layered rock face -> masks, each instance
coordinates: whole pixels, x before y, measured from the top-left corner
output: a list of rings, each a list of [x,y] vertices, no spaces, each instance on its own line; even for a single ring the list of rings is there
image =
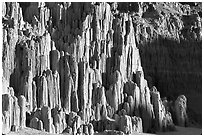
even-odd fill
[[[154,130],[168,130],[174,127],[172,115],[165,105],[165,102],[161,100],[160,94],[154,86],[150,91],[151,84],[146,80],[141,61],[143,57],[146,61],[146,55],[144,53],[147,43],[153,42],[156,37],[158,41],[161,35],[179,40],[180,35],[176,28],[184,29],[180,23],[185,22],[178,18],[174,17],[174,13],[170,18],[164,12],[161,18],[159,13],[155,9],[155,4],[150,3],[56,3],[23,3],[7,2],[2,4],[3,45],[2,54],[2,66],[3,72],[2,83],[2,106],[3,134],[7,134],[14,127],[19,127],[23,128],[26,126],[40,130],[56,134],[66,133],[76,135],[93,135],[95,131],[107,134],[130,134],[133,132],[150,132]],[[179,96],[173,107],[178,108],[175,112],[175,119],[177,119],[177,124],[183,126],[187,117],[186,108],[186,96]],[[150,24],[151,19],[155,18],[159,21],[168,23],[170,21],[165,19],[171,18],[177,21],[177,26],[163,25],[168,27],[171,26],[171,31],[165,32],[166,28],[160,28],[157,23],[158,33]],[[201,39],[201,30],[199,30],[199,16],[196,16],[197,25],[195,41]],[[171,3],[163,5],[156,5],[164,8],[165,5],[176,6]],[[185,5],[182,10],[183,15],[187,13]],[[195,30],[186,29],[186,31],[194,34]],[[180,106],[181,102],[185,102],[185,106]],[[150,14],[152,11],[155,12],[151,18]],[[177,3],[180,11],[181,5]],[[191,18],[191,15],[186,15],[187,17]]]

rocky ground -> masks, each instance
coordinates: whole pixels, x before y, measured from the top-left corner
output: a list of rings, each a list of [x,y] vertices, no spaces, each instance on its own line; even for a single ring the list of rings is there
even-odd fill
[[[202,3],[154,2],[132,2],[128,3],[104,2],[79,3],[53,2],[2,2],[2,32],[3,36],[2,57],[2,134],[71,134],[75,135],[112,134],[140,134],[147,133],[172,134],[176,133],[181,134],[190,133],[200,134],[200,130],[192,128],[181,128],[191,126],[202,127],[202,53]],[[197,132],[184,132],[184,129]]]
[[[133,132],[132,135],[155,135],[155,134],[158,135],[201,135],[202,133],[202,129],[198,128],[188,127],[180,127],[176,126],[176,130],[175,131],[165,132],[160,132],[154,133],[156,134],[150,133],[143,133]],[[45,132],[31,128],[27,128],[29,127],[23,129],[16,132],[12,132],[12,131],[7,134],[10,135],[40,135],[38,134],[43,135],[55,135],[47,132]],[[103,133],[94,133],[94,135],[106,135]],[[64,133],[65,135],[67,134],[65,133]]]
[[[177,131],[167,132],[160,132],[156,133],[159,135],[202,135],[202,129],[201,128],[189,127],[178,127],[177,125],[176,130]]]

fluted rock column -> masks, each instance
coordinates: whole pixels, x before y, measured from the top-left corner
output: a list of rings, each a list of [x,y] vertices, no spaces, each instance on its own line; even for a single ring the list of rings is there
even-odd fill
[[[33,117],[30,122],[30,126],[29,124],[30,128],[38,129],[38,123],[39,119],[37,117]]]
[[[13,112],[13,117],[10,119],[13,119],[13,121],[12,125],[14,125],[18,128],[20,124],[20,108],[18,104],[18,98],[14,96],[12,96],[13,98],[13,110],[12,114]]]
[[[77,94],[77,92],[75,91],[73,91],[71,97],[71,110],[75,112],[78,112],[79,111],[79,107],[78,106],[79,100]]]
[[[45,73],[46,73],[47,87],[48,92],[47,90],[48,94],[48,105],[51,109],[55,107],[56,103],[55,105],[55,96],[54,87],[53,83],[54,85],[53,80],[53,76],[52,71],[48,69],[48,71],[47,69]]]
[[[6,134],[10,132],[10,116],[9,111],[3,111],[2,114],[2,134]]]
[[[79,76],[78,72],[79,74],[78,69],[78,63],[76,61],[76,57],[72,56],[70,56],[69,61],[70,66],[70,70],[74,84],[74,87],[73,92],[74,90],[77,94],[78,86],[78,74]]]
[[[162,126],[162,119],[163,121],[162,112],[162,108],[161,103],[162,103],[160,98],[160,94],[157,90],[156,87],[153,86],[151,91],[152,91],[151,93],[153,106],[154,110],[154,112],[156,120],[156,128],[160,130],[161,130]]]
[[[135,108],[135,104],[134,100],[132,96],[128,96],[128,101],[130,108],[130,116],[133,116]]]
[[[60,80],[59,74],[56,70],[54,73],[53,71],[53,84],[54,88],[52,89],[55,91],[52,91],[56,94],[54,96],[55,98],[55,106],[59,106],[57,107],[61,108],[61,104],[60,93],[59,78]]]
[[[45,30],[45,11],[44,13],[45,9],[42,4],[41,6],[40,4],[39,10],[40,8],[39,13],[39,25],[38,23],[39,30],[39,34],[42,35],[44,34]]]
[[[126,115],[122,116],[120,118],[120,130],[124,132],[126,134],[131,134],[132,132],[132,120],[130,116]]]
[[[59,73],[59,67],[60,53],[58,50],[53,50],[51,51],[50,52],[50,67],[53,72],[57,70]]]
[[[139,117],[134,116],[133,118],[132,116],[132,127],[133,129],[132,130],[137,132],[138,133],[142,133],[143,132],[142,119]]]
[[[154,114],[151,102],[150,101],[150,91],[148,87],[146,86],[145,86],[144,90],[145,94],[144,92],[144,97],[143,99],[145,100],[145,104],[146,105],[142,106],[142,112],[141,117],[143,122],[144,132],[147,132],[150,128],[151,130],[152,124],[152,119],[154,118]]]
[[[2,127],[3,134],[4,132],[5,134],[9,132],[10,130],[13,118],[13,99],[10,94],[3,94],[2,97],[2,108],[3,116],[2,114],[3,118],[3,121],[2,119],[3,125],[1,125],[6,127]]]
[[[59,64],[59,68],[60,82],[60,86],[61,98],[63,98],[62,95],[64,94],[64,90],[65,86],[64,84],[65,78],[64,80],[65,74],[65,65],[64,61],[65,63],[65,58],[64,51],[61,51],[60,54]],[[63,101],[62,99],[62,103],[63,105]]]
[[[106,94],[107,100],[110,105],[111,106],[113,107],[115,111],[116,111],[121,108],[121,104],[122,104],[124,99],[123,94],[123,85],[122,78],[119,71],[115,71],[113,75],[113,83],[115,84],[110,85],[109,90],[106,91]]]
[[[109,90],[107,90],[106,94],[107,100],[110,105],[110,106],[114,108],[114,111],[117,111],[118,109],[118,95],[116,91],[118,90],[115,90],[115,86],[111,85],[109,88]]]
[[[32,89],[33,99],[32,97],[33,104],[32,102],[33,106],[33,110],[35,110],[37,107],[37,98],[36,100],[37,96],[37,93],[36,95],[37,91],[36,82],[34,81],[32,81]]]
[[[88,84],[88,107],[90,107],[90,109],[93,104],[94,103],[96,102],[92,102],[94,97],[93,94],[94,96],[93,90],[94,92],[93,87],[93,81],[94,73],[93,69],[89,68],[88,81],[89,79]]]
[[[124,86],[124,93],[127,93],[129,100],[128,102],[132,105],[131,106],[132,110],[130,110],[135,112],[130,112],[136,115],[137,116],[139,116],[140,110],[139,112],[140,108],[139,110],[140,102],[140,90],[136,83],[133,82],[133,81],[129,81],[125,83]],[[130,99],[131,98],[133,99]]]
[[[41,117],[43,124],[43,128],[46,130],[44,131],[51,132],[51,123],[52,125],[51,120],[51,110],[48,106],[44,106],[43,108],[42,106],[41,113]]]
[[[41,54],[39,57],[39,66],[40,70],[39,68],[40,73],[39,71],[40,75],[42,74],[45,69],[46,71],[47,65],[46,67],[47,63],[47,58],[46,60],[47,57],[46,56]],[[40,44],[39,46],[41,46]]]
[[[31,70],[26,70],[23,75],[21,81],[22,79],[21,84],[22,84],[21,89],[22,95],[24,95],[26,99],[26,101],[27,101],[29,105],[28,110],[31,111],[33,110],[33,99],[32,101],[33,97],[32,82],[33,77],[32,72]]]
[[[42,120],[39,120],[38,123],[38,130],[44,131],[43,130],[43,124]]]
[[[102,105],[105,105],[106,107],[106,101],[105,90],[103,86],[102,87],[98,87],[94,90],[93,91],[93,96],[94,102],[93,100],[93,105],[96,105],[98,103]]]
[[[80,104],[79,104],[80,106],[78,107],[82,110],[85,109],[88,102],[88,63],[83,61],[84,62],[80,62],[79,65],[79,81],[81,84],[80,83],[79,88],[78,92],[79,91],[78,95],[79,95]]]
[[[63,96],[64,96],[64,108],[66,113],[69,114],[67,113],[71,112],[71,104],[72,92],[74,87],[74,83],[71,76],[69,74],[68,77],[66,73],[65,76],[65,92]]]
[[[20,97],[19,95],[18,102],[20,109],[20,127],[24,128],[25,126],[26,128],[26,99],[22,94]]]
[[[63,77],[62,79],[61,77],[62,81],[64,77],[64,79],[65,80],[61,82],[65,84],[60,86],[63,86],[61,92],[62,93],[61,95],[63,106],[65,109],[66,113],[72,112],[71,111],[71,107],[72,103],[75,107],[74,109],[75,111],[78,110],[78,96],[76,90],[77,92],[76,84],[75,82],[79,80],[76,80],[76,76],[78,78],[76,71],[79,71],[77,70],[76,69],[76,64],[73,57],[71,56],[66,52],[65,54],[66,54],[62,59],[61,64],[62,62],[61,67],[64,67],[64,69],[60,71],[65,74],[60,76]],[[75,105],[74,102],[71,101],[77,101]],[[74,77],[74,81],[73,79]]]
[[[188,117],[186,112],[187,106],[187,99],[184,95],[180,95],[175,102],[175,111],[177,122],[177,123],[179,126],[183,126],[183,127],[187,126],[188,122]]]
[[[61,120],[59,113],[58,115],[57,113],[54,117],[53,122],[55,127],[55,131],[58,135],[60,132],[60,126],[61,122],[60,124]]]
[[[45,76],[41,76],[40,79],[40,81],[38,89],[39,89],[38,92],[38,107],[48,106],[48,92],[47,81]]]
[[[130,115],[130,108],[131,110],[130,105],[128,102],[125,102],[123,106],[124,110],[125,110],[127,115]]]
[[[94,128],[91,122],[90,124],[89,122],[88,127],[89,135],[93,135],[94,133]]]

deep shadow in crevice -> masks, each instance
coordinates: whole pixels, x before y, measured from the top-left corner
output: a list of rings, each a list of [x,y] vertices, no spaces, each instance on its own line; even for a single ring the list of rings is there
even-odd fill
[[[175,40],[160,37],[160,38],[154,41],[147,43],[138,46],[141,58],[141,62],[144,72],[145,80],[150,76],[153,81],[154,87],[155,85],[162,97],[167,97],[168,100],[176,100],[178,96],[183,94],[187,97],[188,101],[187,105],[190,111],[194,111],[197,115],[192,115],[193,119],[202,119],[202,104],[202,45],[202,41],[188,41],[182,40],[179,42]],[[202,124],[200,120],[196,120],[200,124]],[[194,98],[199,98],[195,101]],[[199,110],[193,109],[195,107]],[[149,82],[148,80],[148,85],[150,85]]]

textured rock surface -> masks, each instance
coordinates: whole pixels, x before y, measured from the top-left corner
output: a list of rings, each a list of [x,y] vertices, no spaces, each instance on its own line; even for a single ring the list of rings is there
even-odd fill
[[[188,117],[186,112],[187,108],[187,100],[185,96],[184,95],[180,95],[175,102],[175,111],[177,122],[178,125],[181,126],[187,126],[188,122]]]
[[[126,134],[131,134],[132,132],[132,121],[130,116],[124,115],[126,116],[122,116],[120,119],[120,131],[124,132]]]
[[[164,104],[163,105],[162,101],[160,97],[160,93],[157,91],[156,87],[153,86],[151,92],[152,96],[152,100],[154,108],[154,112],[156,121],[155,126],[157,130],[161,130],[165,131],[166,130],[170,130],[174,128],[173,119],[172,121],[171,113],[166,110]]]
[[[137,132],[138,133],[142,133],[143,131],[142,123],[142,119],[139,117],[134,116],[133,118],[132,116],[132,130]]]
[[[199,95],[201,92],[201,45],[202,41],[201,28],[201,10],[200,3],[190,7],[179,3],[117,3],[113,2],[103,3],[96,2],[88,3],[57,3],[41,2],[37,3],[9,2],[2,2],[2,32],[3,36],[2,55],[2,67],[3,71],[2,84],[2,128],[3,134],[7,134],[11,129],[17,131],[18,127],[25,128],[26,125],[32,128],[52,133],[58,134],[63,133],[77,135],[93,135],[95,131],[102,132],[105,134],[131,134],[133,131],[138,133],[159,130],[165,131],[174,127],[174,121],[179,125],[184,126],[187,120],[187,98],[189,103],[192,98],[187,90],[197,90]],[[169,105],[167,100],[162,101],[160,94],[176,101],[173,105]],[[185,96],[180,96],[176,99],[181,90]],[[160,92],[158,92],[154,85],[158,88]],[[175,111],[171,110],[175,107]]]
[[[24,128],[26,125],[26,99],[23,95],[19,96],[18,101],[18,102],[20,109],[20,127]]]

